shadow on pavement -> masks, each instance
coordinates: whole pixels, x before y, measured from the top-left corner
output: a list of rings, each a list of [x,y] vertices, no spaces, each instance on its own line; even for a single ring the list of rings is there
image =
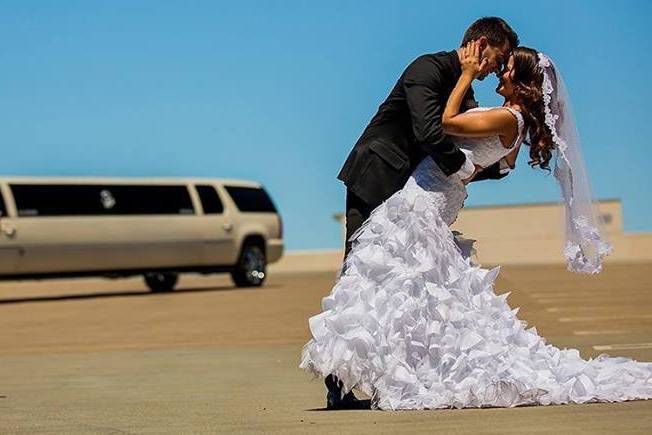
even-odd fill
[[[329,409],[325,407],[323,408],[316,408],[308,409],[305,411],[343,411],[366,410],[371,410],[371,404],[369,399],[364,399],[357,402],[355,407],[347,408],[343,408]]]
[[[198,287],[186,289],[178,289],[174,291],[157,293],[148,290],[114,291],[100,292],[65,295],[52,295],[34,296],[18,298],[10,298],[0,299],[0,305],[5,304],[10,304],[51,301],[74,300],[79,300],[100,298],[123,297],[164,296],[168,296],[181,295],[191,293],[218,291],[250,290],[272,288],[277,288],[280,286],[270,285],[265,285],[262,287],[246,287],[224,286],[216,286]]]

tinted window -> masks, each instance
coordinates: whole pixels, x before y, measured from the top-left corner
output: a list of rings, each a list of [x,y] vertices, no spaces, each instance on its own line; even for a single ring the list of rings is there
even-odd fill
[[[264,189],[260,188],[225,186],[227,191],[234,201],[239,210],[243,212],[276,212],[276,209],[271,199]]]
[[[11,187],[19,216],[54,216],[77,215],[137,215],[160,214],[193,214],[194,210],[188,190],[186,186],[162,185],[158,186],[136,185],[94,185],[12,184]]]
[[[5,204],[2,193],[0,191],[0,217],[7,216],[7,214]]]
[[[201,200],[202,206],[205,214],[218,214],[223,212],[223,205],[216,190],[213,186],[203,185],[197,185],[196,188],[198,193]]]

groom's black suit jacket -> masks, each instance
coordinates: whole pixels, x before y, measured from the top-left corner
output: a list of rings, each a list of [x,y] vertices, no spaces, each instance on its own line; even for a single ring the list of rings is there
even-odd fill
[[[390,93],[355,144],[337,178],[343,181],[348,189],[371,206],[376,206],[400,189],[423,158],[430,155],[447,176],[459,171],[465,160],[465,155],[442,130],[441,118],[448,98],[461,73],[461,65],[456,51],[421,55],[407,67]],[[474,181],[491,178],[498,179],[507,175],[499,173],[499,164],[495,163],[475,176]],[[477,106],[472,89],[466,94],[462,110]]]

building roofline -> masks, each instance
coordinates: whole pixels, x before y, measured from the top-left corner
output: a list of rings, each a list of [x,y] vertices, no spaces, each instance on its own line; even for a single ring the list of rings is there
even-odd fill
[[[546,202],[536,202],[524,203],[504,204],[484,205],[466,206],[462,210],[477,209],[490,209],[531,207],[552,206],[557,206],[562,205],[562,201],[548,201]],[[596,202],[600,204],[609,203],[620,203],[623,201],[619,198],[605,198],[599,199]],[[333,218],[337,220],[341,218],[344,213],[334,213]]]
[[[496,208],[503,208],[524,207],[547,206],[563,205],[563,201],[558,201],[533,202],[527,203],[502,204],[465,206],[464,209],[473,209]],[[612,202],[620,203],[623,201],[619,198],[605,198],[594,201],[600,204],[605,203],[614,203]]]

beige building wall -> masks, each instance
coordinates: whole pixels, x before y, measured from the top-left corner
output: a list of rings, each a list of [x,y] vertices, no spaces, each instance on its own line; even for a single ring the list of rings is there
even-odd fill
[[[551,264],[564,262],[562,255],[564,230],[563,205],[556,203],[533,203],[520,205],[464,207],[452,228],[463,233],[464,237],[476,240],[477,260],[482,264],[513,264]],[[614,247],[614,253],[607,258],[606,262],[641,262],[652,261],[652,233],[624,233],[623,228],[623,217],[621,201],[617,199],[601,200],[598,205],[599,215],[608,238]],[[288,251],[279,263],[270,265],[270,271],[301,271],[338,270],[342,260],[342,250],[325,250],[321,251]],[[344,237],[344,214],[337,214],[333,217],[342,224],[342,240]]]
[[[564,244],[564,212],[562,204],[551,203],[504,206],[470,207],[464,208],[453,227],[469,238],[477,240],[476,246],[478,254],[478,259],[481,263],[502,264],[521,264],[558,263],[563,261],[561,252]],[[600,201],[598,207],[602,228],[614,248],[613,254],[608,257],[606,261],[652,261],[652,233],[631,234],[623,232],[623,214],[620,200],[613,199]]]

